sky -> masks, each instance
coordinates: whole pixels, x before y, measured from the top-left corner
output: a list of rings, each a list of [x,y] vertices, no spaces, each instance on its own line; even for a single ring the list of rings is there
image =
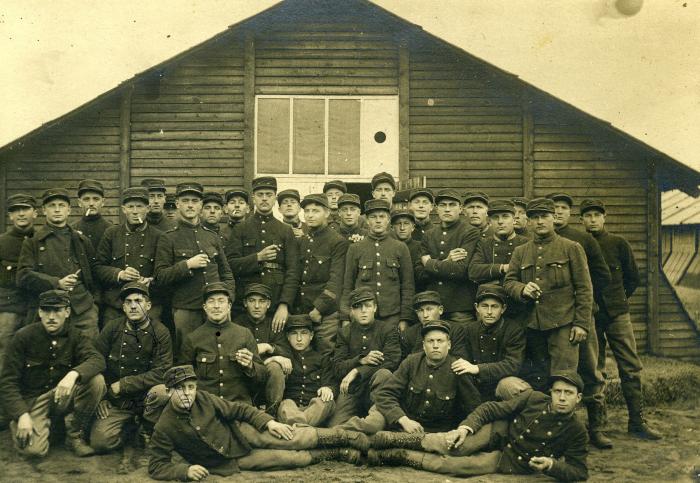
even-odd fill
[[[623,15],[615,7],[615,2],[630,6],[643,0],[379,0],[375,3],[480,58],[499,67],[597,117],[686,164],[700,171],[700,0],[646,0],[635,15]],[[3,0],[0,6],[0,86],[0,147],[77,107],[136,74],[199,43],[276,3],[268,0],[28,0]]]

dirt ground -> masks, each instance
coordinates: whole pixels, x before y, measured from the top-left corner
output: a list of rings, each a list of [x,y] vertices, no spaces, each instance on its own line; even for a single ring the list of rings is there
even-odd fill
[[[657,428],[661,429],[665,437],[661,442],[655,443],[629,439],[626,434],[626,412],[621,408],[609,408],[609,433],[616,447],[609,451],[592,450],[589,457],[590,481],[641,482],[692,481],[700,482],[700,414],[698,404],[679,403],[673,406],[654,409],[649,412],[648,419]],[[134,469],[129,475],[116,475],[119,458],[116,454],[79,459],[62,447],[52,448],[48,457],[42,461],[33,463],[23,460],[12,449],[9,432],[3,430],[0,434],[0,481],[7,482],[39,481],[43,483],[58,482],[140,482],[149,480],[145,468]],[[291,471],[263,472],[244,472],[231,478],[210,477],[205,481],[245,481],[249,483],[286,482],[300,483],[309,481],[342,483],[373,482],[405,483],[410,482],[432,483],[462,480],[406,468],[375,468],[364,466],[355,467],[345,463],[324,463],[308,468]],[[493,475],[469,479],[475,482],[508,482],[521,481],[526,478]],[[532,478],[527,481],[553,481],[546,477]]]

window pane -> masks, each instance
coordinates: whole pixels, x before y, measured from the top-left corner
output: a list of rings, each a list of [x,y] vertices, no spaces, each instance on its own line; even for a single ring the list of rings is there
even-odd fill
[[[294,153],[293,174],[325,174],[325,99],[294,99],[294,118],[293,122],[294,136]]]
[[[329,132],[328,136],[329,150],[329,174],[360,174],[360,100],[329,100]]]
[[[280,174],[289,172],[289,144],[290,140],[289,133],[289,99],[278,99],[260,98],[258,102],[257,151],[257,173]]]

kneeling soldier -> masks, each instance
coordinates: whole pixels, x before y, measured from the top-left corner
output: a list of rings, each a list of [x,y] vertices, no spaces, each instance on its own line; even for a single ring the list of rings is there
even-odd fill
[[[101,374],[105,367],[104,359],[93,347],[91,341],[80,332],[66,323],[71,311],[69,294],[61,290],[49,290],[39,296],[39,316],[41,321],[22,328],[14,336],[8,348],[0,382],[3,392],[3,403],[5,411],[11,419],[11,432],[17,451],[26,456],[45,457],[49,449],[49,436],[52,419],[66,416],[72,408],[73,418],[68,428],[67,444],[77,456],[87,456],[95,452],[83,441],[90,421],[105,391],[104,379]]]
[[[420,323],[409,327],[404,331],[400,333],[402,354],[402,360],[412,354],[424,351],[423,342],[423,337],[421,333],[423,327],[430,323],[441,320],[444,309],[439,293],[432,291],[426,291],[415,294],[413,304],[416,315]],[[465,343],[464,338],[464,328],[463,324],[456,324],[448,321],[444,321],[448,326],[450,330],[451,348],[450,353],[461,358],[464,354]]]
[[[151,456],[148,469],[150,477],[160,480],[200,481],[210,474],[229,476],[241,470],[270,470],[303,467],[325,460],[333,460],[357,463],[360,457],[359,450],[347,448],[348,434],[337,430],[319,429],[308,427],[293,427],[276,421],[269,415],[245,403],[227,401],[198,388],[198,383],[193,366],[176,366],[167,371],[164,378],[170,400],[156,424],[151,444]],[[185,462],[172,463],[173,450],[184,458]],[[326,446],[332,449],[314,449]]]
[[[107,387],[107,394],[97,407],[97,419],[93,425],[90,439],[91,445],[97,452],[108,452],[116,449],[123,444],[126,436],[125,427],[133,423],[136,417],[141,415],[144,407],[144,399],[149,389],[161,383],[165,371],[172,366],[172,349],[169,331],[159,322],[151,320],[149,315],[150,305],[148,286],[136,282],[132,282],[123,286],[120,292],[123,303],[123,316],[107,323],[95,342],[95,346],[105,359],[107,366],[104,376]]]

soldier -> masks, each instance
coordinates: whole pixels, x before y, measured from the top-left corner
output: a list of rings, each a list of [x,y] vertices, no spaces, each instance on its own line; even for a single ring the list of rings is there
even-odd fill
[[[461,352],[465,354],[463,359],[453,362],[452,369],[458,374],[469,374],[475,377],[482,400],[509,399],[530,387],[526,382],[517,377],[522,367],[525,351],[525,338],[523,330],[519,323],[504,319],[503,315],[507,307],[507,296],[504,289],[498,285],[483,284],[478,287],[475,305],[477,320],[469,323],[464,327],[465,345]]]
[[[300,276],[299,290],[293,312],[300,314],[308,314],[315,325],[314,329],[316,348],[325,355],[331,355],[335,346],[336,335],[339,325],[339,303],[342,291],[346,255],[349,243],[340,235],[328,226],[330,211],[326,195],[320,194],[309,194],[301,202],[309,230],[300,240],[299,272]]]
[[[71,210],[69,193],[65,189],[57,188],[45,191],[42,197],[42,207],[47,223],[38,230],[32,238],[24,239],[18,264],[17,281],[18,287],[28,291],[32,298],[45,291],[58,288],[69,292],[71,303],[71,326],[82,331],[93,340],[98,334],[98,311],[93,294],[96,289],[93,274],[95,263],[94,249],[88,238],[68,225],[67,221]],[[37,308],[31,307],[32,313]],[[28,316],[32,321],[34,316]]]
[[[339,201],[342,196],[347,193],[347,184],[341,180],[332,180],[325,183],[323,187],[323,194],[327,197],[330,214],[328,224],[330,228],[337,231],[341,224],[339,212]]]
[[[382,172],[373,176],[371,183],[372,192],[371,192],[373,199],[386,201],[389,205],[390,212],[393,205],[393,200],[396,193],[396,183],[392,175],[386,172]]]
[[[371,289],[361,287],[352,291],[349,296],[351,323],[339,330],[336,347],[333,357],[333,365],[336,379],[340,381],[339,395],[334,412],[329,423],[330,427],[341,425],[353,417],[367,414],[371,392],[390,376],[392,371],[397,368],[400,358],[400,346],[395,325],[377,323],[375,316],[377,309],[377,298]],[[368,417],[372,417],[371,412]]]
[[[604,377],[598,368],[598,339],[593,317],[598,310],[602,292],[610,282],[611,274],[599,245],[591,235],[573,228],[569,224],[573,199],[567,193],[552,193],[546,196],[554,202],[555,214],[554,219],[555,229],[558,235],[578,243],[583,247],[585,253],[593,290],[594,299],[588,336],[580,345],[579,364],[578,369],[584,381],[583,401],[588,413],[589,436],[591,444],[601,449],[612,449],[612,442],[603,432],[605,417]]]
[[[291,227],[295,237],[298,239],[308,232],[308,226],[300,220],[299,215],[301,208],[300,202],[301,200],[299,191],[295,189],[289,189],[281,191],[277,195],[277,199],[280,212],[283,217],[282,221]]]
[[[467,192],[464,197],[463,204],[463,210],[465,218],[469,224],[479,230],[481,238],[489,238],[492,234],[492,229],[489,220],[488,214],[489,196],[482,192],[477,191],[475,192]]]
[[[412,236],[414,240],[421,241],[426,232],[439,224],[434,222],[431,218],[431,214],[434,207],[434,196],[432,191],[427,188],[412,190],[407,201],[409,202],[408,209],[414,216],[416,220],[416,226]]]
[[[48,454],[51,420],[63,417],[72,412],[73,416],[67,431],[67,445],[77,456],[87,456],[94,453],[84,439],[94,412],[105,391],[105,384],[101,373],[105,367],[105,361],[92,345],[91,341],[65,322],[71,313],[71,301],[67,292],[62,290],[47,290],[38,297],[39,315],[40,321],[24,327],[17,332],[8,346],[0,384],[3,390],[2,404],[6,413],[12,421],[10,425],[14,444],[18,452],[24,456],[43,457]]]
[[[16,194],[8,197],[6,204],[12,227],[0,236],[0,289],[0,374],[2,370],[2,366],[6,348],[15,332],[22,326],[28,310],[28,303],[25,293],[16,285],[16,277],[20,253],[23,241],[34,236],[34,221],[37,215],[36,206],[36,200],[29,194]]]
[[[172,366],[173,356],[169,331],[159,322],[149,318],[150,303],[148,286],[138,282],[130,282],[121,287],[120,294],[123,304],[123,314],[121,318],[110,320],[95,341],[95,346],[107,362],[104,377],[108,391],[97,407],[97,418],[92,427],[90,438],[90,444],[95,451],[102,453],[113,451],[123,445],[127,434],[125,427],[134,424],[137,417],[141,416],[144,406],[145,396],[152,387],[161,383],[165,371]]]
[[[376,294],[378,302],[378,319],[396,327],[403,320],[407,325],[412,319],[411,303],[414,293],[413,267],[409,250],[405,244],[389,236],[390,206],[385,200],[375,199],[365,202],[365,213],[367,217],[370,231],[365,239],[351,245],[348,250],[346,258],[345,275],[343,286],[343,295],[341,299],[341,317],[346,319],[349,312],[350,293],[356,288],[368,288]]]
[[[605,355],[606,341],[610,346],[616,361],[621,382],[622,392],[628,407],[628,432],[634,437],[654,440],[661,439],[661,435],[647,424],[643,417],[643,404],[641,384],[642,364],[637,353],[636,343],[630,316],[628,301],[640,283],[640,277],[632,248],[625,238],[607,231],[605,227],[606,219],[606,207],[601,200],[587,199],[581,202],[580,213],[582,222],[587,230],[599,244],[612,275],[612,282],[602,290],[599,306],[599,310],[595,315],[596,332],[598,337],[599,346],[598,369],[602,374],[605,370]]]
[[[221,231],[226,243],[230,239],[233,228],[238,224],[245,219],[249,211],[249,207],[248,203],[249,199],[249,194],[247,190],[237,188],[229,190],[225,193],[225,200],[226,204],[225,209],[228,218],[226,224]]]
[[[339,223],[338,230],[339,234],[347,239],[352,243],[362,240],[368,232],[365,219],[364,223],[364,228],[362,223],[363,219],[361,216],[361,202],[358,195],[351,193],[346,193],[339,198],[338,205]]]
[[[319,429],[304,426],[294,427],[275,421],[272,417],[248,404],[223,400],[200,388],[198,379],[192,366],[178,366],[170,369],[164,377],[168,393],[168,403],[155,428],[151,446],[151,458],[149,464],[149,477],[159,480],[188,480],[199,481],[210,475],[229,476],[242,470],[270,470],[303,467],[327,460],[332,460],[359,463],[360,451],[348,447],[348,435],[337,430]],[[181,455],[185,462],[172,462],[172,451]],[[314,448],[331,446],[328,450]]]
[[[282,330],[298,290],[298,244],[290,227],[273,216],[273,210],[277,185],[276,179],[272,177],[258,177],[252,181],[253,201],[256,212],[235,227],[226,248],[227,257],[235,274],[241,291],[251,283],[261,283],[267,285],[272,290],[273,330],[278,333]]]
[[[149,200],[149,211],[147,215],[147,221],[149,225],[159,230],[164,232],[176,226],[175,219],[167,216],[167,203],[169,195],[166,195],[166,190],[165,181],[161,179],[152,178],[142,179],[141,186],[147,189]],[[172,210],[176,211],[174,198],[172,198]]]
[[[440,321],[446,323],[450,330],[451,349],[450,353],[459,357],[463,357],[465,345],[464,336],[464,327],[460,324],[455,324],[448,321],[442,321],[441,319],[444,309],[440,296],[436,291],[425,291],[415,294],[413,301],[413,305],[419,324],[415,324],[400,333],[400,337],[402,349],[402,360],[410,355],[416,353],[423,351],[423,337],[421,333],[423,327],[433,322]]]
[[[550,199],[536,198],[528,203],[527,215],[530,220],[534,234],[534,239],[515,248],[504,282],[504,287],[510,299],[527,304],[526,331],[526,356],[534,371],[525,378],[535,389],[543,388],[548,374],[563,371],[576,371],[579,355],[578,344],[586,338],[591,324],[591,313],[593,300],[591,283],[583,248],[577,243],[559,236],[554,229],[554,203]]]
[[[175,333],[174,351],[177,355],[184,338],[202,324],[203,289],[211,283],[224,282],[233,293],[235,284],[219,235],[201,225],[200,216],[202,209],[203,187],[198,183],[182,183],[177,185],[177,205],[180,218],[176,227],[164,233],[158,240],[155,264],[156,283],[171,289],[171,301]]]
[[[203,192],[202,207],[202,226],[218,234],[223,243],[225,243],[225,238],[220,228],[220,222],[224,213],[224,200],[220,193],[212,191]]]
[[[104,189],[102,183],[96,180],[86,179],[79,183],[77,192],[78,198],[78,205],[83,211],[83,215],[81,219],[73,225],[73,228],[83,233],[90,241],[94,249],[96,250],[106,229],[114,225],[100,214],[104,204]]]
[[[391,213],[391,221],[393,232],[397,240],[405,243],[409,249],[412,265],[414,272],[414,281],[415,291],[423,291],[428,280],[422,262],[421,264],[422,244],[411,236],[415,231],[416,221],[414,215],[410,212],[406,210],[396,210]]]
[[[515,211],[514,222],[515,232],[519,235],[531,238],[531,234],[528,225],[528,220],[526,212],[527,203],[530,201],[526,198],[522,197],[515,197],[510,200],[513,202]]]
[[[479,231],[460,218],[461,199],[455,190],[448,189],[440,191],[436,197],[437,210],[441,225],[427,232],[422,241],[423,253],[421,260],[428,278],[426,288],[439,293],[445,307],[444,318],[461,324],[474,320],[473,305],[477,286],[469,280],[467,270],[479,237]]]
[[[178,210],[176,205],[176,201],[177,197],[173,194],[165,194],[165,202],[163,206],[166,219],[170,221],[171,227],[177,226],[178,214]]]
[[[422,436],[419,444],[407,437],[406,442],[382,438],[383,433],[378,433],[373,440],[373,449],[368,452],[369,465],[403,465],[437,473],[452,474],[462,477],[492,473],[513,474],[517,475],[541,473],[561,481],[579,481],[588,479],[586,436],[585,428],[575,416],[575,410],[582,397],[583,382],[575,371],[552,374],[551,396],[530,389],[510,400],[484,403],[474,410],[456,430],[441,434]],[[499,420],[512,417],[503,431]],[[489,423],[493,423],[491,442],[485,429],[489,428]],[[386,450],[387,444],[392,444],[396,448]],[[431,436],[435,437],[435,444],[429,444]],[[489,451],[474,454],[477,449]]]
[[[125,224],[112,226],[106,230],[101,242],[97,249],[97,262],[95,273],[103,287],[104,320],[108,321],[123,316],[123,302],[120,296],[120,290],[126,283],[137,282],[150,286],[154,277],[154,266],[157,244],[162,232],[148,223],[147,218],[149,195],[144,188],[135,187],[124,190],[121,197],[121,207],[125,217]],[[150,317],[155,320],[160,320],[162,308],[161,303],[151,304]]]

